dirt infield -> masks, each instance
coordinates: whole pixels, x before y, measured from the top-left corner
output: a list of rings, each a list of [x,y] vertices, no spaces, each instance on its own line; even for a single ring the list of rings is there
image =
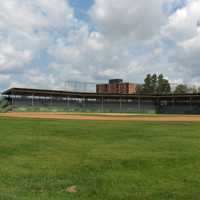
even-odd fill
[[[175,122],[200,122],[200,115],[149,115],[135,115],[115,114],[95,114],[73,113],[60,113],[32,112],[10,112],[8,113],[4,113],[0,114],[0,116],[5,117],[23,118],[44,119],[73,120],[87,120],[108,121],[146,121]]]

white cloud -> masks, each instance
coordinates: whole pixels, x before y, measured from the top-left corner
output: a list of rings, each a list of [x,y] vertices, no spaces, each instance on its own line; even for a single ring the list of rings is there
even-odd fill
[[[105,47],[104,45],[104,41],[103,41],[104,39],[102,35],[100,33],[96,32],[93,32],[89,34],[88,43],[88,47],[93,50],[95,51],[95,50],[99,51],[97,50],[101,50]]]
[[[13,68],[14,65],[16,70],[16,68],[21,68],[25,63],[29,63],[32,59],[32,56],[30,51],[26,50],[22,51],[18,51],[15,47],[10,44],[4,44],[4,43],[0,45],[0,72],[9,70]]]
[[[48,26],[57,27],[57,28],[60,27],[62,28],[66,26],[74,17],[73,9],[69,6],[66,0],[36,0],[36,5],[39,7],[43,14],[43,16],[47,21]]]
[[[70,21],[73,17],[73,10],[69,6],[65,0],[59,0],[59,2],[56,0],[36,0],[32,1],[22,0],[7,0],[1,2],[0,9],[0,28],[5,30],[7,29],[11,29],[20,31],[31,32],[38,28],[49,28],[49,26],[54,27],[62,27]]]
[[[169,18],[168,24],[164,27],[163,32],[163,37],[169,40],[175,44],[173,51],[174,51],[173,59],[177,66],[176,71],[179,70],[179,73],[183,80],[190,83],[195,82],[198,80],[200,81],[199,74],[200,76],[200,68],[199,70],[200,63],[199,59],[200,51],[200,44],[199,46],[200,38],[200,29],[199,25],[200,15],[200,0],[191,0],[185,6],[178,10],[172,15]]]
[[[200,74],[198,57],[200,52],[200,33],[198,25],[200,18],[200,0],[193,0],[186,2],[185,6],[182,5],[178,10],[171,14],[163,10],[166,2],[173,8],[174,4],[181,4],[180,0],[95,0],[94,4],[89,11],[90,21],[85,21],[75,18],[73,9],[66,0],[36,0],[32,1],[22,0],[7,0],[0,3],[0,70],[1,74],[0,78],[6,85],[10,85],[49,88],[63,88],[65,80],[99,81],[117,77],[140,83],[147,73],[161,72],[165,74],[173,81],[191,80],[196,82]],[[15,81],[9,82],[8,77]]]
[[[56,33],[65,28],[69,27],[73,20],[73,11],[72,9],[65,0],[59,0],[59,4],[57,0],[37,0],[33,1],[21,0],[7,0],[1,2],[0,7],[0,43],[1,41],[0,50],[0,71],[7,70],[15,70],[18,68],[22,68],[31,64],[31,62],[41,51],[46,49],[52,43],[54,39],[52,35],[55,30]]]
[[[182,41],[195,37],[198,33],[198,26],[197,26],[200,19],[200,11],[199,13],[200,7],[200,1],[198,0],[191,0],[186,6],[182,8],[177,10],[174,14],[172,14],[169,18],[168,24],[166,26],[163,31],[163,35],[169,39],[173,40],[177,42]]]
[[[5,82],[9,81],[10,77],[10,75],[5,75],[1,74],[3,75],[0,74],[0,82]]]
[[[166,0],[147,0],[149,1],[143,0],[123,0],[125,1],[117,0],[95,0],[94,5],[90,13],[92,20],[97,24],[98,28],[111,38],[116,38],[117,40],[122,39],[129,37],[136,39],[142,40],[147,39],[151,39],[153,36],[158,34],[160,27],[163,23],[163,22],[166,17],[163,11],[163,6]]]

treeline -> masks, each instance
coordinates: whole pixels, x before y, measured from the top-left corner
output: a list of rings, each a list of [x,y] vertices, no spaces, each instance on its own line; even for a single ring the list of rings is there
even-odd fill
[[[141,84],[137,86],[137,93],[142,94],[173,94],[171,93],[178,94],[182,94],[191,93],[195,94],[196,93],[200,93],[200,87],[196,88],[197,87],[190,87],[184,84],[180,84],[176,86],[176,87],[172,89],[172,87],[169,81],[169,80],[165,79],[163,74],[158,74],[160,75],[154,74],[147,74],[146,78],[144,80],[144,84]]]

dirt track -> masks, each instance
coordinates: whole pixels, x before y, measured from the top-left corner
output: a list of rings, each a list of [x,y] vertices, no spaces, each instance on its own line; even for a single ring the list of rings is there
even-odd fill
[[[87,114],[81,113],[83,114],[61,113],[54,113],[34,112],[10,112],[8,113],[0,114],[0,116],[6,117],[23,118],[45,119],[52,119],[73,120],[89,120],[116,121],[154,121],[173,122],[200,122],[200,116],[196,115],[145,115],[134,115],[114,114]]]

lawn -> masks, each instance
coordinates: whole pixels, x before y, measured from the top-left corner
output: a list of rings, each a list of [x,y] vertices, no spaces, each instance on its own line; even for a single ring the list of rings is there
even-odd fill
[[[115,200],[163,200],[168,199],[172,200],[177,199],[184,200],[199,199],[200,193],[200,123],[176,123],[144,122],[112,122],[78,121],[68,121],[17,119],[0,118],[0,200]],[[67,188],[74,185],[78,188],[76,193],[70,193],[66,191]]]

